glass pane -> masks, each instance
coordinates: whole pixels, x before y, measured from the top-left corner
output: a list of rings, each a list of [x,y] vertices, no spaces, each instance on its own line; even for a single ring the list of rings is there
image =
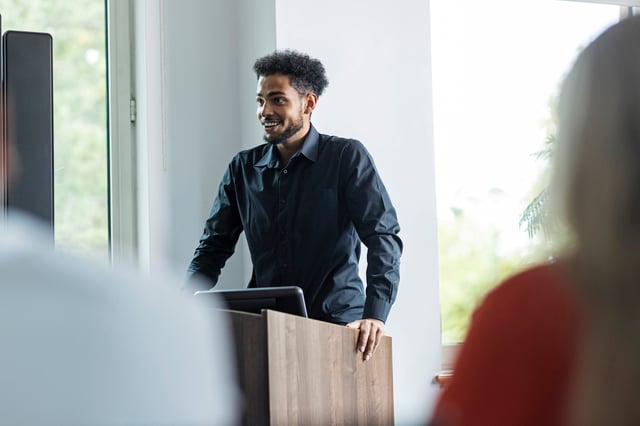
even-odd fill
[[[109,250],[107,154],[106,105],[105,5],[104,0],[0,0],[0,11],[3,31],[12,30],[48,32],[53,38],[54,108],[54,221],[56,246],[108,260]]]
[[[521,215],[545,185],[547,162],[544,152],[555,131],[552,110],[561,81],[580,49],[605,28],[619,19],[620,6],[548,0],[515,1],[511,0],[465,1],[431,0],[435,156],[439,238],[439,253],[443,343],[456,343],[464,339],[471,311],[489,288],[528,263],[541,260],[550,254],[549,244],[539,229],[529,235],[525,221],[520,223]]]

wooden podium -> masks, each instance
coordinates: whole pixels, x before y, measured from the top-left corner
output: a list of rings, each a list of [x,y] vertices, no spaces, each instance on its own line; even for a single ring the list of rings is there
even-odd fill
[[[265,309],[261,315],[233,311],[229,311],[234,333],[240,387],[245,394],[243,424],[248,425],[394,425],[392,361],[392,337],[384,336],[374,356],[364,363],[362,354],[356,351],[358,331],[337,325]]]

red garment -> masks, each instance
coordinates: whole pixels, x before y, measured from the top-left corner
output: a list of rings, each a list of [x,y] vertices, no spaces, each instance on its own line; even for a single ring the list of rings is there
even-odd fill
[[[491,291],[474,313],[469,331],[455,364],[452,378],[443,391],[436,405],[434,419],[434,425],[451,426],[483,425],[492,426],[552,426],[565,424],[567,399],[573,376],[580,326],[578,303],[557,265],[545,265],[535,267],[515,275]]]

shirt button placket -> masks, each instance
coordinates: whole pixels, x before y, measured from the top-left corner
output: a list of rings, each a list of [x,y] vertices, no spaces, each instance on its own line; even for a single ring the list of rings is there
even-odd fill
[[[280,260],[279,264],[281,271],[281,276],[286,277],[288,271],[287,270],[289,265],[287,260],[289,255],[288,250],[288,243],[286,231],[286,221],[287,223],[285,208],[287,204],[286,197],[288,193],[287,187],[289,186],[284,179],[288,175],[288,171],[286,168],[281,171],[278,183],[279,189],[278,193],[279,197],[279,211],[277,217],[277,224],[279,232],[278,231],[279,238],[277,252]]]

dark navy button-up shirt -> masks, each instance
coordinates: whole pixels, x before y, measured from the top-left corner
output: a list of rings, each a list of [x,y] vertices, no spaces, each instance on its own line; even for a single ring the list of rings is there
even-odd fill
[[[397,294],[399,282],[399,270],[402,242],[398,236],[399,226],[395,210],[371,157],[365,147],[358,141],[320,134],[312,126],[300,151],[293,156],[287,165],[281,164],[276,147],[268,143],[239,153],[232,159],[223,178],[199,243],[189,267],[189,273],[203,276],[214,286],[226,261],[233,253],[240,234],[244,230],[253,265],[253,276],[249,286],[297,285],[303,289],[309,317],[330,322],[345,323],[364,318],[377,318],[385,322]],[[367,248],[366,291],[358,272],[361,241]]]

